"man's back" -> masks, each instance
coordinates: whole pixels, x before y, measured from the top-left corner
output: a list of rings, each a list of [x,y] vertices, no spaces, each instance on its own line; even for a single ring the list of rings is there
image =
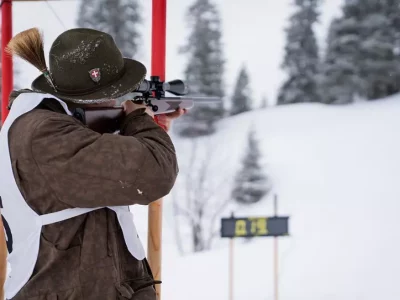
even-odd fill
[[[9,137],[10,155],[15,179],[20,190],[28,205],[40,215],[75,207],[93,207],[118,205],[147,204],[168,193],[174,183],[178,171],[173,146],[167,134],[147,115],[143,112],[127,117],[121,131],[126,137],[111,135],[101,135],[92,131],[54,106],[44,104],[40,109],[36,109],[20,117],[10,128]],[[17,300],[28,299],[86,300],[131,299],[150,300],[155,299],[152,276],[146,260],[139,261],[132,256],[124,242],[123,234],[114,211],[104,208],[77,217],[42,227],[42,232],[38,259],[31,278],[13,299]],[[145,179],[148,172],[161,173],[158,184]],[[146,157],[158,154],[163,149],[157,163]],[[136,144],[140,139],[140,147]],[[48,104],[53,102],[46,100]]]

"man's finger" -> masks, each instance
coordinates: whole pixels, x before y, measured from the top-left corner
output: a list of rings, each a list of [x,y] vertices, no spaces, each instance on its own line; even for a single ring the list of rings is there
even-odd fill
[[[170,113],[164,114],[168,117],[172,119],[173,119],[177,118],[181,116],[185,113],[186,109],[179,108],[175,111]]]

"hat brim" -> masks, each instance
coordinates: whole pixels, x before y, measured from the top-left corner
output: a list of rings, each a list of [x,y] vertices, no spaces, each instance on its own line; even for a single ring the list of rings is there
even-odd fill
[[[94,91],[90,93],[86,93],[81,95],[76,94],[70,95],[55,91],[50,85],[44,75],[41,75],[32,82],[32,88],[33,90],[46,93],[51,94],[63,100],[70,101],[70,102],[86,104],[91,103],[100,103],[109,101],[120,97],[137,89],[146,76],[147,71],[145,66],[141,63],[135,60],[124,58],[125,66],[125,71],[122,77],[111,84],[100,89]]]

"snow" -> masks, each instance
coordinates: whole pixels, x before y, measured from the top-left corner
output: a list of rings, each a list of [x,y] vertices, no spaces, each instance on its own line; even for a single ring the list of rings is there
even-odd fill
[[[219,132],[207,141],[221,146],[218,151],[221,164],[225,165],[224,174],[232,174],[239,166],[240,157],[245,149],[247,133],[251,126],[255,127],[268,174],[272,177],[274,188],[279,200],[279,214],[290,216],[289,223],[290,237],[280,238],[279,247],[280,299],[321,300],[347,300],[400,299],[400,287],[397,279],[400,272],[400,239],[398,214],[400,210],[400,162],[398,158],[400,147],[397,137],[400,126],[400,94],[380,101],[343,106],[328,106],[317,104],[302,104],[270,108],[246,113],[223,120],[219,125]],[[172,206],[169,196],[164,199],[164,206],[162,290],[164,299],[228,299],[228,273],[229,251],[227,240],[218,240],[215,249],[198,254],[179,256],[174,246]],[[258,238],[249,243],[239,239],[235,240],[234,259],[235,300],[248,299],[260,300],[273,299],[273,242],[271,238]],[[220,217],[227,217],[234,208],[236,216],[269,216],[273,214],[272,194],[259,203],[248,208],[231,206]],[[146,228],[145,208],[134,207],[139,229],[146,245]],[[172,135],[181,162],[187,159],[188,142]],[[188,171],[182,163],[180,176],[185,177]],[[215,181],[221,176],[216,168],[212,176]],[[178,183],[174,189],[183,188]],[[223,189],[218,195],[226,193]]]
[[[82,40],[77,47],[73,50],[64,54],[60,57],[56,57],[61,60],[66,60],[72,63],[76,63],[85,64],[87,60],[91,57],[92,54],[100,44],[100,40],[87,42]]]

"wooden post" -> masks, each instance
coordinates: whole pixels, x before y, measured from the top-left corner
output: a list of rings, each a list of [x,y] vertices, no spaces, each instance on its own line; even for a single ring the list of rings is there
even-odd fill
[[[233,290],[234,266],[234,238],[231,238],[230,240],[230,244],[229,263],[229,300],[233,300],[234,296],[233,295]]]
[[[162,252],[162,209],[163,199],[159,199],[149,205],[148,216],[148,261],[153,274],[155,280],[161,280],[161,274]],[[157,300],[161,300],[161,288],[160,283],[156,285]]]
[[[274,252],[273,256],[274,266],[274,300],[278,300],[279,298],[279,284],[278,280],[279,272],[278,259],[279,261],[278,252],[278,238],[276,235],[274,238]],[[274,196],[274,216],[277,217],[278,215],[278,201],[276,193]]]
[[[165,67],[166,45],[166,0],[153,0],[152,5],[152,76],[159,76],[161,81],[165,81]],[[149,205],[148,218],[148,258],[149,264],[154,276],[155,280],[161,280],[162,247],[162,214],[163,200],[159,199]],[[161,285],[156,285],[157,300],[161,300]]]
[[[230,238],[229,251],[229,284],[229,300],[233,300],[234,296],[234,238]],[[231,218],[234,218],[234,213],[232,211],[231,215]]]

